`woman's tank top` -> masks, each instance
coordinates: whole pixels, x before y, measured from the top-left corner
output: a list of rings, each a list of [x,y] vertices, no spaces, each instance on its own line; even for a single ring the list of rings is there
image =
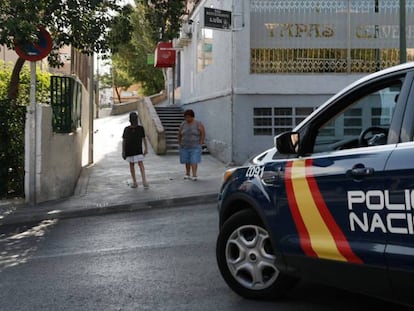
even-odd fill
[[[195,120],[192,124],[186,123],[188,122],[183,122],[181,126],[182,139],[181,140],[182,147],[187,148],[192,148],[196,147],[200,145],[200,136],[201,136],[199,128],[199,123]]]

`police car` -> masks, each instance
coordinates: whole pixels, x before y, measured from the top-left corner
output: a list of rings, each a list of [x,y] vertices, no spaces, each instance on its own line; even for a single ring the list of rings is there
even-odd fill
[[[279,155],[266,163],[235,168],[226,171],[218,198],[220,231],[217,239],[216,250],[217,262],[223,278],[234,291],[246,298],[277,298],[284,294],[300,279],[306,279],[413,306],[414,300],[412,282],[414,275],[414,63],[406,63],[368,75],[342,90],[317,109],[292,131],[275,137],[275,146]]]
[[[255,165],[259,165],[263,164],[272,160],[277,153],[277,149],[274,147],[272,147],[258,154],[253,156],[246,161],[245,164],[245,165],[249,165],[251,164]]]

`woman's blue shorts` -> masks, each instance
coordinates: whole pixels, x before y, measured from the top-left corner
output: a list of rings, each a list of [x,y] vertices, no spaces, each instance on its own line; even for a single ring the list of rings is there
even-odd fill
[[[197,164],[201,162],[202,147],[200,146],[189,148],[180,147],[180,163],[183,164]]]

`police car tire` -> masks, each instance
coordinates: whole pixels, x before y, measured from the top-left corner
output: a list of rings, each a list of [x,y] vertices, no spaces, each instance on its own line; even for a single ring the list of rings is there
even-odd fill
[[[287,291],[293,287],[297,280],[280,272],[279,273],[271,285],[263,289],[251,289],[242,285],[232,274],[227,263],[226,252],[226,247],[228,240],[235,231],[239,228],[250,225],[254,225],[260,227],[267,232],[260,219],[254,211],[250,210],[243,210],[231,216],[223,225],[218,236],[216,246],[216,257],[219,269],[224,279],[231,289],[242,297],[249,299],[273,300],[282,297]]]

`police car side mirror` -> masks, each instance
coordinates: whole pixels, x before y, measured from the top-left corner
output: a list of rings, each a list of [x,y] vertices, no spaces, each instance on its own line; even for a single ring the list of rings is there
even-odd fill
[[[283,154],[296,154],[298,153],[299,141],[299,134],[296,132],[285,132],[274,138],[276,139],[275,140],[275,146],[278,151],[279,152]]]

